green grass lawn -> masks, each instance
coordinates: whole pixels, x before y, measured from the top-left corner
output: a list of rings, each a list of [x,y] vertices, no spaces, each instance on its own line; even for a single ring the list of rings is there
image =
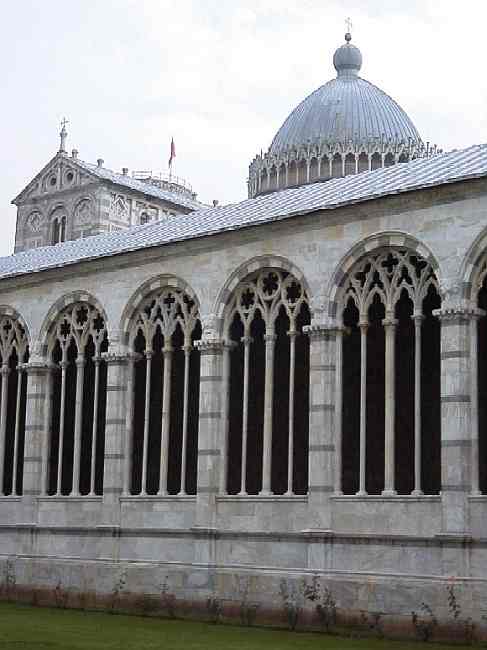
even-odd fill
[[[432,650],[453,647],[433,644],[427,646],[412,642],[395,642],[370,639],[346,639],[311,633],[296,633],[266,629],[247,628],[182,621],[176,621],[99,613],[84,613],[79,611],[38,608],[5,603],[0,603],[0,650],[42,650],[46,648],[58,650],[113,650],[117,649],[138,650],[162,649],[167,650],[283,650],[291,649],[296,650],[417,650],[428,647]]]

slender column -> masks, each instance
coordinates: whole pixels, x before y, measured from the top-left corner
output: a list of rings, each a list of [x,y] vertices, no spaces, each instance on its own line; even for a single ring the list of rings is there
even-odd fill
[[[94,385],[93,419],[92,434],[91,464],[90,479],[90,495],[95,495],[95,483],[96,461],[97,438],[98,432],[98,422],[99,400],[100,369],[101,358],[97,355],[94,359],[95,372]]]
[[[288,187],[289,183],[289,167],[288,163],[286,163],[285,168],[285,187]]]
[[[249,336],[245,336],[241,338],[244,345],[244,368],[243,389],[242,434],[241,465],[241,485],[240,494],[243,495],[247,494],[246,489],[247,454],[248,426],[249,389],[249,377],[250,355],[250,346],[253,339]]]
[[[321,177],[321,173],[322,157],[323,156],[319,155],[318,160],[318,167],[317,171],[318,177],[319,179]]]
[[[189,387],[190,365],[190,357],[192,349],[191,343],[187,342],[184,347],[184,356],[185,360],[184,375],[183,409],[183,420],[182,443],[181,472],[181,482],[180,495],[186,495],[186,477],[187,455],[188,418],[189,402]]]
[[[61,385],[60,408],[59,431],[58,454],[57,480],[56,493],[59,496],[62,492],[62,481],[64,438],[65,420],[66,398],[66,373],[68,364],[66,350],[65,348],[63,351],[63,358],[60,363],[61,371]]]
[[[76,382],[75,415],[74,444],[73,469],[73,473],[72,496],[79,496],[80,482],[81,450],[82,427],[83,419],[84,376],[84,370],[86,362],[84,355],[80,355],[76,360],[77,373]]]
[[[334,491],[335,495],[339,495],[343,494],[342,489],[342,415],[343,393],[343,329],[339,326],[336,330],[336,354],[335,387],[335,417],[334,421],[335,431],[335,472]]]
[[[415,328],[415,368],[414,401],[415,416],[414,421],[415,452],[414,455],[414,489],[412,493],[415,497],[423,494],[421,481],[422,459],[421,447],[422,447],[421,415],[422,411],[421,396],[421,365],[422,361],[421,354],[421,342],[422,322],[424,317],[420,314],[414,314],[413,317]]]
[[[152,350],[146,350],[145,354],[146,360],[146,373],[145,396],[144,426],[143,443],[142,473],[141,490],[142,495],[147,495],[147,475],[148,453],[149,432],[150,422],[151,381],[152,356],[153,354]]]
[[[472,314],[470,322],[470,361],[471,383],[471,425],[472,437],[471,460],[471,491],[472,495],[477,496],[481,494],[479,478],[479,445],[478,392],[478,319],[486,314],[481,310],[477,310],[477,314]]]
[[[271,476],[272,454],[273,407],[274,377],[274,357],[276,336],[273,332],[265,335],[265,383],[264,406],[263,448],[262,483],[261,495],[271,494]]]
[[[293,467],[294,445],[294,421],[295,377],[296,343],[296,338],[297,332],[293,329],[287,333],[290,339],[290,357],[289,380],[289,408],[288,441],[288,469],[287,492],[288,496],[293,494]]]
[[[17,470],[19,450],[18,448],[19,444],[19,436],[21,420],[21,404],[22,394],[23,372],[22,364],[19,363],[17,367],[17,383],[16,408],[14,438],[14,452],[13,461],[12,484],[11,495],[17,495]]]
[[[158,495],[163,496],[167,494],[168,462],[169,440],[170,431],[171,403],[171,383],[172,355],[173,351],[170,344],[164,347],[163,351],[164,361],[163,384],[162,414],[161,435],[161,447],[160,470],[159,488]]]
[[[228,476],[228,453],[229,421],[230,399],[230,380],[231,358],[231,351],[235,344],[230,342],[223,343],[222,370],[222,457],[222,468],[220,474],[220,487],[219,491],[221,495],[227,494]]]
[[[296,184],[299,184],[299,166],[300,168],[299,162],[301,161],[296,161]]]
[[[306,165],[307,169],[306,170],[307,182],[311,181],[310,180],[310,162],[311,161],[307,160]]]
[[[368,170],[371,171],[372,167],[372,157],[369,153],[368,158]]]
[[[132,470],[133,440],[134,434],[134,420],[135,398],[135,365],[140,356],[133,353],[128,356],[127,385],[127,407],[125,429],[125,465],[124,472],[123,493],[126,497],[131,494]]]
[[[280,171],[280,166],[277,166],[276,169],[276,190],[279,189]]]
[[[3,362],[0,372],[1,374],[1,395],[0,418],[0,496],[4,494],[4,478],[5,456],[5,448],[7,424],[8,394],[9,379],[10,369],[7,362]]]
[[[346,156],[342,154],[341,156],[342,170],[342,176],[345,176],[345,164]]]
[[[381,493],[385,496],[392,496],[397,494],[395,487],[395,334],[397,322],[394,318],[390,317],[383,320],[383,324],[385,329],[385,460],[384,489]]]
[[[359,163],[359,155],[357,154],[355,154],[355,171],[356,175],[358,173]]]
[[[366,489],[366,410],[367,406],[366,401],[367,391],[366,393],[367,377],[367,339],[368,321],[359,322],[361,333],[361,372],[360,395],[360,449],[359,472],[359,490],[357,494],[362,496],[367,494]]]
[[[52,419],[53,397],[53,382],[54,372],[58,370],[54,366],[48,365],[46,369],[44,404],[44,414],[43,421],[44,435],[42,443],[41,466],[41,487],[40,494],[44,496],[48,494],[49,486],[49,461],[51,453],[52,439]],[[27,402],[26,415],[26,420],[30,412],[29,405]]]

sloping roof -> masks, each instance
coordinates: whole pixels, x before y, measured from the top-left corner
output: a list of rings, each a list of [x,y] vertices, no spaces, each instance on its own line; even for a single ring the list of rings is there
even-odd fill
[[[117,173],[109,169],[74,158],[67,158],[66,154],[58,152],[12,201],[13,204],[17,204],[27,195],[30,188],[44,175],[51,165],[53,165],[59,157],[69,162],[69,165],[79,168],[94,177],[101,180],[110,182],[158,199],[192,210],[201,209],[207,206],[180,193],[162,189],[154,185],[137,180],[127,175]]]
[[[203,204],[195,200],[189,198],[183,194],[162,189],[154,185],[137,180],[127,175],[117,173],[109,169],[79,160],[73,161],[79,166],[102,180],[108,181],[142,193],[146,195],[194,210],[204,208]]]
[[[373,171],[280,191],[220,207],[201,209],[186,215],[165,219],[119,232],[95,236],[46,247],[33,249],[0,259],[0,278],[11,277],[69,265],[78,262],[115,255],[127,252],[254,226],[322,210],[329,210],[386,196],[459,181],[487,176],[487,145],[476,145],[463,150],[443,154],[427,159],[420,159]]]

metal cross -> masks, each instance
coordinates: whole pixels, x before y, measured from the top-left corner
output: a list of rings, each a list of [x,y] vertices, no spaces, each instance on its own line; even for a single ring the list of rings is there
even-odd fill
[[[347,33],[351,33],[352,27],[353,27],[352,22],[350,17],[348,17],[345,21],[346,26],[347,30]]]
[[[64,127],[70,122],[64,117],[62,121],[61,120],[61,125],[62,129],[66,128]]]

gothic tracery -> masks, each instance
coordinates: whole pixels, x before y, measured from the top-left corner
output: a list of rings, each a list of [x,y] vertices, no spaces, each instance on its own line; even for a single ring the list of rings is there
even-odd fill
[[[148,296],[142,303],[133,318],[130,334],[131,348],[139,356],[133,367],[134,376],[132,396],[134,400],[132,477],[130,489],[132,493],[165,495],[194,493],[196,489],[196,464],[199,392],[199,353],[194,346],[194,342],[200,335],[201,329],[197,302],[183,291],[170,286]]]
[[[226,343],[226,354],[231,356],[228,393],[226,397],[226,407],[229,413],[229,429],[225,436],[228,441],[227,456],[227,480],[223,490],[233,493],[291,494],[306,491],[307,481],[307,406],[308,372],[308,341],[301,328],[309,322],[308,300],[303,285],[292,275],[280,269],[263,269],[253,273],[236,287],[225,311],[224,336]]]

